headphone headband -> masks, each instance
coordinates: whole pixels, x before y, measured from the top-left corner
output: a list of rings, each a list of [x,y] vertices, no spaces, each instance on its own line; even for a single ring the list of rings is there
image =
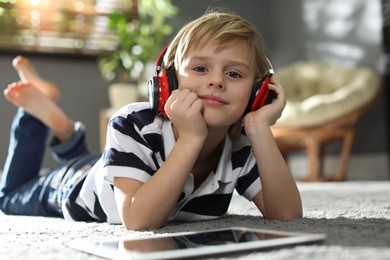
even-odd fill
[[[156,61],[156,71],[157,73],[161,71],[162,65],[164,58],[165,55],[170,45],[171,44],[169,44],[164,47],[164,48],[160,53],[157,60]]]

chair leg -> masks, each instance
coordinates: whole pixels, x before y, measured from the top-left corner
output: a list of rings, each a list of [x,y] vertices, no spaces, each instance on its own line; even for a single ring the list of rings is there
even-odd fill
[[[322,153],[320,145],[318,141],[315,137],[310,137],[305,140],[305,141],[307,149],[308,159],[309,169],[307,181],[321,181],[323,180],[322,175],[322,166],[321,153]]]
[[[344,181],[346,178],[348,165],[349,161],[350,153],[355,133],[354,129],[349,129],[346,133],[344,140],[342,149],[339,162],[339,166],[336,174],[334,178],[335,181]]]
[[[319,176],[319,180],[322,181],[325,179],[324,173],[324,169],[325,153],[325,145],[320,143],[319,144],[319,148],[318,161],[319,165],[318,167],[319,171],[318,176]]]

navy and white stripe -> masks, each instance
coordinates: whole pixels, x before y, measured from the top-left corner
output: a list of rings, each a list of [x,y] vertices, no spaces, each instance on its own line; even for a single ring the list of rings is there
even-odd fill
[[[164,162],[166,157],[172,149],[175,143],[171,122],[159,116],[155,116],[149,108],[148,103],[135,103],[122,108],[110,119],[109,123],[105,150],[101,158],[90,171],[84,181],[80,183],[71,195],[64,214],[65,218],[76,220],[87,220],[88,216],[93,220],[105,221],[111,223],[122,223],[115,202],[113,187],[113,177],[125,177],[134,179],[144,183],[148,181]],[[234,189],[251,201],[261,189],[261,185],[255,159],[249,142],[245,136],[241,135],[239,139],[233,143],[227,135],[221,158],[215,172],[211,172],[205,181],[195,190],[193,177],[190,173],[176,206],[171,213],[169,220],[174,221],[190,221],[216,218],[226,214]]]

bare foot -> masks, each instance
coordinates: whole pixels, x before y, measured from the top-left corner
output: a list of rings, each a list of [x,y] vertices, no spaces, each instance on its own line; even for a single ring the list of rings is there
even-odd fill
[[[69,139],[73,132],[73,123],[59,107],[52,100],[29,83],[23,82],[17,82],[9,85],[4,91],[4,96],[6,99],[17,107],[21,107],[27,112],[41,121],[54,132],[55,135],[62,141]]]
[[[12,64],[18,73],[21,80],[25,82],[29,82],[30,83],[44,94],[54,101],[57,101],[60,95],[60,88],[55,84],[51,82],[45,80],[40,77],[33,65],[28,58],[22,56],[18,56],[14,58]]]

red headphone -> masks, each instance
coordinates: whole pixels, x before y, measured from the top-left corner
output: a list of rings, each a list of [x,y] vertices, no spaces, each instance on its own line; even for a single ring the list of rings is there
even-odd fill
[[[169,46],[168,44],[159,55],[156,64],[156,74],[149,80],[148,85],[148,93],[149,103],[151,108],[156,114],[161,113],[165,118],[166,115],[164,107],[172,91],[178,88],[178,83],[177,76],[175,71],[170,69],[166,70],[162,70],[161,67],[164,57],[164,56]],[[267,59],[270,66],[269,72],[263,77],[259,80],[256,81],[252,89],[251,98],[250,96],[249,102],[244,114],[257,110],[263,106],[272,103],[276,96],[276,93],[273,91],[268,89],[267,85],[268,86],[270,79],[274,72],[272,65],[268,59]]]

